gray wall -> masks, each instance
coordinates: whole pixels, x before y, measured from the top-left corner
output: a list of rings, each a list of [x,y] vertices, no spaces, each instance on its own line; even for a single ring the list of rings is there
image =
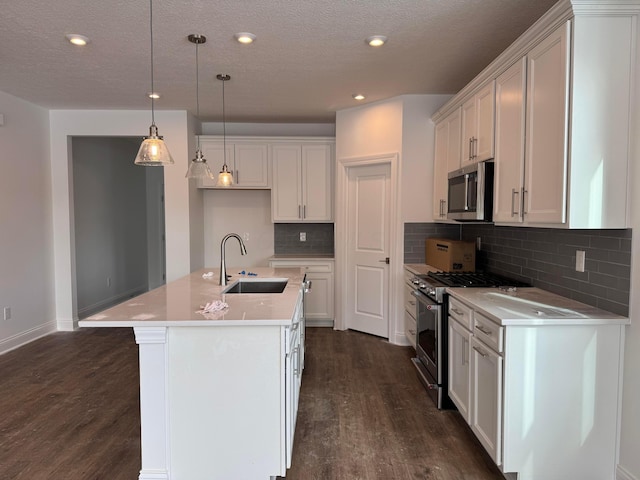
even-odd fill
[[[430,237],[438,237],[476,241],[477,237],[481,237],[481,248],[476,257],[476,269],[500,274],[529,283],[534,286],[625,316],[629,314],[631,249],[632,230],[569,230],[515,227],[499,227],[489,224],[462,224],[406,223],[405,228],[405,263],[424,263],[424,240]],[[585,272],[575,272],[576,250],[583,250],[586,254]]]
[[[73,187],[77,297],[78,316],[81,318],[147,290],[149,285],[149,267],[147,225],[147,174],[157,179],[162,176],[162,169],[143,168],[132,164],[139,146],[139,139],[99,137],[74,137],[72,141],[73,163]]]

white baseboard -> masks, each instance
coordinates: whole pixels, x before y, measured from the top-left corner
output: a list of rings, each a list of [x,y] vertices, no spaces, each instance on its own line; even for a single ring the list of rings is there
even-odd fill
[[[616,480],[639,480],[638,477],[637,477],[630,473],[630,472],[620,465],[618,465],[616,469]]]
[[[334,326],[334,320],[332,319],[306,319],[306,325],[309,327],[329,327],[333,328]]]
[[[22,332],[0,341],[0,355],[8,352],[42,337],[57,331],[57,326],[55,321],[51,321],[26,331]]]
[[[78,318],[84,318],[105,309],[123,302],[131,298],[139,295],[148,291],[148,287],[146,285],[142,286],[138,286],[127,291],[102,300],[78,310]]]
[[[139,475],[138,480],[169,480],[169,473],[165,470],[157,470],[141,470]]]

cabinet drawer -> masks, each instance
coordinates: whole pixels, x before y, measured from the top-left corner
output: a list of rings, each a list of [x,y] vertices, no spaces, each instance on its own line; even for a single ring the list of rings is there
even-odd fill
[[[504,349],[504,328],[488,318],[477,312],[474,312],[474,336],[498,353],[502,353]]]
[[[416,308],[416,298],[412,294],[414,288],[409,285],[405,285],[404,289],[405,309],[406,312],[411,315],[415,322]]]
[[[455,320],[463,326],[469,331],[473,331],[473,310],[468,306],[451,296],[449,298],[449,307],[448,312],[449,316]]]
[[[409,342],[414,349],[416,348],[416,333],[417,329],[416,322],[415,318],[405,311],[404,319],[405,325],[405,334]]]
[[[281,260],[270,260],[268,265],[272,268],[302,268],[304,272],[313,273],[329,273],[333,272],[333,262],[326,262],[310,260],[287,260],[283,259]]]

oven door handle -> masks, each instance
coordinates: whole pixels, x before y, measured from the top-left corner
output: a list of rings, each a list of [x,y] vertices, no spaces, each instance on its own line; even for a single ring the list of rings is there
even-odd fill
[[[422,304],[426,306],[428,310],[438,312],[440,312],[442,305],[437,303],[429,298],[428,296],[419,291],[414,290],[410,293]]]

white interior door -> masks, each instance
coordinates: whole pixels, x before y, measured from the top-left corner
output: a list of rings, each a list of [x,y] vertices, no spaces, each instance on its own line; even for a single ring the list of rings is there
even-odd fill
[[[390,206],[391,202],[390,185],[390,164],[386,163],[370,166],[352,167],[348,169],[347,258],[347,276],[346,297],[347,312],[345,323],[347,328],[387,338],[389,334],[388,302],[389,292],[389,266],[387,262],[390,255]]]

